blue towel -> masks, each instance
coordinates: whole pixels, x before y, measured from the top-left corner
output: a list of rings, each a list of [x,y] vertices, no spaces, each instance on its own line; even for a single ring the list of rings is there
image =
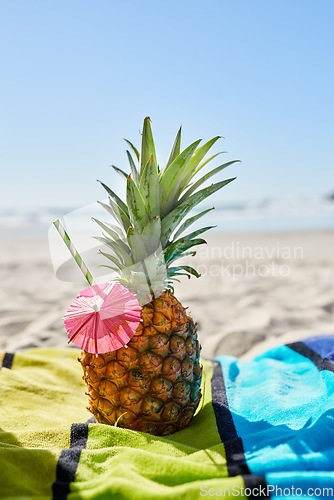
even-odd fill
[[[271,497],[293,498],[305,496],[314,496],[318,498],[327,498],[334,495],[334,336],[309,338],[304,341],[274,348],[257,357],[251,362],[242,362],[231,356],[222,356],[217,358],[216,372],[222,371],[221,387],[216,386],[221,395],[223,385],[226,391],[225,400],[216,405],[216,418],[220,419],[221,438],[229,452],[230,457],[229,462],[233,473],[248,473],[254,476],[263,476],[263,483],[269,487]],[[225,426],[229,416],[230,426]]]

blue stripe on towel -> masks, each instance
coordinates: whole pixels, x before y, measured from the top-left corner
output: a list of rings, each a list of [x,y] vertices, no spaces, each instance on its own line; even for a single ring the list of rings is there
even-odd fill
[[[327,358],[334,362],[334,335],[329,336],[321,337],[312,337],[304,340],[303,343],[316,352],[323,358]]]
[[[316,365],[319,370],[328,370],[334,372],[334,352],[332,351],[334,342],[332,337],[328,338],[322,338],[323,342],[323,346],[318,336],[308,339],[308,341],[298,342],[293,343],[287,345],[292,349],[298,353],[312,361]]]

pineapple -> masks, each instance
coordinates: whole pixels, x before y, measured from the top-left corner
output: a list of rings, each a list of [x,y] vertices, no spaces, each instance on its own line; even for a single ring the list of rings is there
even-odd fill
[[[201,396],[200,388],[202,371],[199,358],[200,350],[195,323],[185,309],[173,294],[173,282],[183,275],[200,277],[195,269],[185,264],[173,265],[178,258],[196,254],[193,247],[206,243],[199,235],[214,227],[206,226],[183,236],[187,228],[213,208],[202,211],[184,220],[188,213],[203,200],[233,180],[232,178],[198,189],[206,180],[238,160],[223,164],[194,181],[197,174],[216,154],[203,162],[204,157],[219,138],[215,137],[199,148],[200,139],[180,152],[181,127],[177,134],[165,167],[158,167],[150,121],[147,116],[144,121],[140,154],[130,141],[126,141],[131,151],[127,151],[131,175],[116,167],[112,167],[126,180],[126,203],[107,186],[101,183],[109,194],[109,204],[100,203],[113,218],[113,224],[96,221],[103,230],[103,237],[96,238],[107,247],[101,254],[109,261],[106,265],[115,275],[113,279],[121,283],[136,295],[141,306],[141,322],[128,345],[114,352],[96,355],[83,351],[79,360],[82,364],[89,402],[89,409],[99,422],[158,435],[166,435],[182,429],[189,424],[198,406]]]

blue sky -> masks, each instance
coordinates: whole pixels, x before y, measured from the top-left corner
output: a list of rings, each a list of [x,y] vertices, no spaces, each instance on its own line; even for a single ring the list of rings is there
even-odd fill
[[[228,176],[238,175],[238,179],[221,192],[227,201],[276,197],[324,195],[334,191],[333,159],[334,155],[333,127],[334,105],[334,1],[284,0],[276,1],[260,0],[156,1],[70,0],[0,0],[0,39],[2,76],[0,82],[0,148],[1,188],[0,207],[77,207],[102,198],[104,194],[96,181],[97,177],[111,184],[115,181],[108,164],[126,166],[124,136],[139,144],[139,132],[144,116],[150,115],[161,163],[165,160],[178,127],[182,122],[185,147],[197,138],[208,139],[218,134],[225,137],[219,147],[227,151],[226,160],[241,159],[242,165],[229,169]]]

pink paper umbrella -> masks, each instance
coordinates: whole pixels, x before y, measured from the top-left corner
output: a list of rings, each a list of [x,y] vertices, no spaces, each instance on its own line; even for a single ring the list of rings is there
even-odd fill
[[[140,307],[137,298],[123,286],[117,283],[105,283],[94,285],[82,291],[70,306],[64,317],[64,323],[68,334],[69,340],[87,352],[98,354],[117,350],[127,344],[133,336],[140,322]]]

